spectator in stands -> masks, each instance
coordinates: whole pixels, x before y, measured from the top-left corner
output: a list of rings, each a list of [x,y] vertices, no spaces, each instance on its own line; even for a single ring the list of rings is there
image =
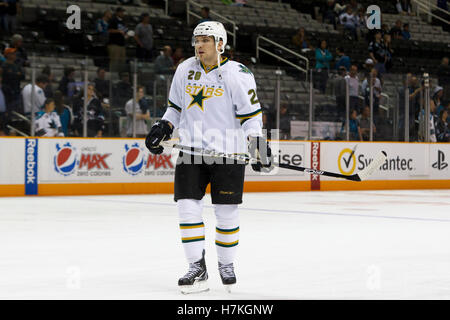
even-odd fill
[[[135,123],[135,129],[136,137],[146,137],[148,132],[147,121],[150,121],[149,102],[145,97],[145,90],[144,86],[138,86],[137,91],[137,100],[135,104],[136,108],[135,115],[136,120]],[[132,138],[133,132],[133,99],[131,99],[125,104],[125,109],[127,116],[127,136]]]
[[[15,63],[16,57],[16,48],[8,48],[4,50],[4,55],[6,59],[2,66],[2,87],[5,98],[7,108],[8,112],[14,111],[19,112],[21,108],[20,82],[25,79],[25,74],[23,68]]]
[[[370,77],[372,78],[373,90],[373,109],[374,119],[376,119],[379,113],[379,104],[382,91],[381,82],[379,78],[377,77],[378,73],[376,69],[375,68],[371,70]],[[365,105],[371,106],[370,105],[370,79],[368,76],[362,83],[361,88],[365,98]]]
[[[364,78],[368,77],[369,76],[371,71],[374,67],[374,63],[372,59],[368,58],[365,62],[363,66],[364,66]]]
[[[67,98],[68,94],[69,86],[70,83],[74,83],[75,81],[74,76],[75,78],[75,69],[72,67],[67,67],[64,69],[64,73],[59,83],[58,90],[62,92]]]
[[[405,109],[405,90],[407,90],[409,95],[409,128],[410,134],[409,141],[415,141],[417,137],[415,127],[415,121],[417,118],[418,111],[420,110],[420,92],[423,91],[424,87],[419,85],[418,79],[409,72],[407,75],[407,85],[406,89],[405,86],[401,88],[398,93],[399,101],[399,129],[401,139],[404,139]]]
[[[447,109],[442,109],[439,113],[439,117],[436,124],[436,134],[437,142],[450,142],[450,130],[449,125],[447,120],[449,115]]]
[[[89,82],[87,92],[87,133],[88,137],[102,137],[105,129],[104,122],[105,118],[103,109],[100,101],[97,97],[95,90],[95,85]],[[74,128],[80,136],[83,132],[84,106],[84,93],[82,90],[74,102],[73,108],[74,118]]]
[[[384,46],[385,44],[386,54],[386,58],[385,67],[386,71],[388,71],[392,68],[393,62],[393,58],[394,50],[392,49],[391,40],[391,35],[389,34],[385,34],[383,38]]]
[[[333,58],[332,54],[327,50],[327,44],[326,40],[320,40],[320,46],[315,50],[316,63],[315,67],[316,71],[317,85],[319,89],[322,93],[325,93],[328,76],[328,73],[330,69],[330,62]]]
[[[96,77],[93,81],[95,85],[95,87],[100,99],[107,98],[109,97],[109,91],[110,81],[105,79],[106,72],[105,68],[101,67],[97,69],[97,73]]]
[[[200,19],[198,23],[207,22],[205,21],[210,21],[212,20],[209,15],[210,11],[209,7],[202,7],[201,10],[200,14],[202,18]]]
[[[18,64],[23,67],[26,67],[31,66],[30,65],[26,51],[23,47],[23,37],[19,34],[14,34],[11,39],[11,47],[16,49],[16,64]]]
[[[336,102],[338,117],[338,121],[343,121],[345,117],[346,107],[346,81],[345,79],[347,72],[346,68],[344,66],[340,66],[338,69],[338,74],[336,78],[334,80],[334,86],[335,90]]]
[[[152,57],[153,43],[153,31],[152,26],[150,23],[150,17],[148,13],[141,14],[141,22],[136,26],[135,30],[135,34],[134,38],[135,38],[137,44],[136,51],[136,55],[139,60],[144,61],[151,61]]]
[[[359,38],[363,38],[366,37],[367,31],[368,33],[367,24],[367,19],[366,12],[364,8],[360,8],[356,15],[357,25],[357,30],[358,36]]]
[[[361,109],[360,105],[359,92],[359,87],[360,87],[358,75],[358,68],[355,64],[350,67],[350,71],[349,74],[344,78],[348,80],[349,88],[349,98],[350,110],[356,110],[359,112],[360,108]]]
[[[395,24],[391,29],[389,34],[390,34],[393,39],[401,39],[402,37],[402,24],[401,20],[397,20],[395,23]]]
[[[48,84],[48,77],[44,75],[39,75],[36,79],[34,89],[34,96],[32,93],[33,86],[32,83],[27,84],[22,90],[22,95],[24,115],[28,116],[33,112],[35,113],[41,111],[41,109],[44,105],[46,99],[45,92],[44,93],[45,88]]]
[[[69,106],[64,104],[64,97],[61,91],[57,91],[54,93],[55,109],[55,110],[58,115],[60,119],[62,129],[62,133],[63,131],[65,137],[68,137],[70,132],[70,128],[72,124],[74,119],[72,110]]]
[[[397,0],[396,7],[398,13],[402,15],[413,15],[411,4],[411,1],[409,0]]]
[[[344,49],[341,47],[337,47],[336,50],[336,60],[335,67],[338,71],[339,69],[339,67],[343,66],[348,72],[350,69],[351,62],[349,57],[345,54]]]
[[[406,40],[410,40],[411,36],[410,32],[409,31],[409,24],[407,23],[406,22],[403,26],[403,30],[401,34],[403,39]]]
[[[321,9],[322,16],[323,20],[323,23],[328,23],[333,25],[335,30],[336,28],[336,18],[338,13],[336,11],[336,4],[335,0],[327,0],[326,4],[323,5]]]
[[[447,101],[450,100],[450,73],[449,58],[447,57],[443,57],[440,65],[437,72],[438,81],[438,85],[442,87],[443,87],[444,91],[443,99]]]
[[[369,54],[371,58],[375,64],[374,68],[376,69],[379,76],[382,77],[382,75],[386,72],[385,65],[387,59],[386,48],[382,39],[382,33],[378,30],[375,34],[375,40],[369,43]]]
[[[359,121],[357,117],[357,111],[355,110],[351,110],[350,114],[349,129],[349,140],[352,141],[363,141],[362,137],[361,132]],[[345,120],[342,124],[341,131],[341,135],[344,136],[346,127],[346,122]]]
[[[370,115],[370,110],[369,106],[365,106],[361,115],[359,118],[360,129],[363,142],[364,141],[369,141],[370,139],[370,122],[371,124]],[[372,120],[373,126],[373,136],[376,132],[376,127]]]
[[[435,113],[436,109],[434,104],[430,104],[430,113],[428,117],[425,117],[425,109],[422,109],[419,114],[419,128],[418,132],[419,140],[420,142],[437,142],[436,132],[436,128],[435,125],[437,122],[437,117]],[[425,122],[427,118],[430,123],[429,128],[429,135],[430,139],[427,141],[426,137],[425,136],[426,131],[425,128]]]
[[[348,5],[345,12],[340,15],[339,18],[340,24],[344,25],[344,30],[349,32],[353,40],[357,40],[358,39],[357,32],[358,23],[357,18],[354,13],[353,14],[352,7]]]
[[[19,0],[7,0],[6,14],[4,16],[4,28],[7,34],[8,33],[12,34],[16,31],[17,23],[17,14],[21,12],[21,8],[19,2]]]
[[[433,91],[432,97],[431,97],[430,101],[430,105],[434,105],[432,109],[436,110],[436,114],[439,114],[440,110],[444,109],[443,108],[442,100],[441,100],[443,96],[443,88],[439,86],[437,86]]]
[[[124,21],[125,11],[122,7],[118,7],[115,12],[109,24],[108,29],[109,36],[108,45],[108,51],[110,62],[110,72],[119,72],[126,69],[125,62],[126,64],[126,53],[125,42],[128,36],[127,35],[128,28],[126,26]]]
[[[55,103],[53,98],[47,98],[44,103],[44,110],[37,112],[35,122],[35,132],[36,136],[54,137],[58,136],[60,137],[64,136],[60,120],[58,114],[54,112],[55,108]]]
[[[107,43],[108,35],[109,22],[112,18],[112,14],[111,10],[105,10],[103,14],[102,18],[97,20],[95,26],[95,32],[100,36],[100,40],[104,43],[106,44]]]
[[[382,24],[381,28],[382,29],[378,31],[381,31],[381,35],[383,38],[384,34],[388,34],[390,33],[390,29],[388,25],[388,24],[383,23],[385,24]],[[373,29],[375,30],[374,37],[375,39],[375,35],[378,29]]]
[[[291,117],[290,117],[288,112],[288,108],[286,104],[282,104],[280,107],[280,139],[283,140],[289,140],[290,138],[290,133]]]
[[[177,66],[182,62],[185,60],[184,52],[182,47],[177,47],[175,50],[174,54],[172,55],[172,59],[175,66]]]
[[[7,109],[5,99],[2,88],[1,89],[2,84],[1,77],[0,78],[0,136],[3,135],[6,135],[5,130],[6,132],[7,116]]]
[[[357,2],[356,0],[350,0],[349,4],[346,6],[350,6],[352,10],[352,12],[356,13],[357,12],[361,9],[362,9],[362,5]]]
[[[166,45],[163,49],[163,54],[158,56],[155,61],[154,63],[155,73],[158,74],[173,74],[176,68],[173,61],[172,56],[172,50],[170,46]]]
[[[309,44],[306,38],[305,31],[305,30],[302,26],[298,31],[292,38],[292,44],[294,44],[300,51],[304,49],[312,49],[312,48]]]
[[[128,72],[123,72],[120,74],[121,80],[114,85],[112,93],[113,97],[112,102],[113,107],[118,108],[125,114],[124,109],[126,102],[133,97],[133,89],[130,81],[130,77]]]
[[[41,73],[43,75],[47,77],[48,79],[48,83],[44,90],[45,97],[48,98],[53,98],[53,87],[52,83],[54,79],[54,76],[49,65],[48,67],[48,65],[44,67]]]

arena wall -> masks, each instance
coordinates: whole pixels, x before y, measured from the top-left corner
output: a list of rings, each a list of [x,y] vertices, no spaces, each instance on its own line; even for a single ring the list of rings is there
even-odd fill
[[[135,194],[172,193],[177,150],[165,152],[161,155],[153,155],[148,152],[142,139],[109,138],[105,139],[73,138],[30,138],[6,137],[0,139],[0,196],[32,196],[118,194]],[[272,149],[281,162],[345,174],[352,174],[364,169],[381,150],[387,151],[388,159],[366,182],[355,182],[320,176],[315,176],[292,170],[276,168],[269,174],[260,175],[252,171],[249,165],[246,170],[245,192],[353,190],[424,189],[450,189],[450,144],[424,143],[359,142],[299,141],[271,141]]]

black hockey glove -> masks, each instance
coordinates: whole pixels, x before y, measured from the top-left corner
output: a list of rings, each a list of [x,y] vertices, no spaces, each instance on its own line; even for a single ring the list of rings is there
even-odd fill
[[[173,131],[173,126],[172,128],[168,121],[164,120],[157,121],[152,127],[150,131],[146,138],[145,142],[146,146],[151,153],[156,154],[161,154],[164,150],[163,146],[159,146],[161,142],[170,139]]]
[[[273,163],[272,165],[273,160],[272,153],[268,143],[264,137],[249,137],[249,152],[252,158],[256,158],[259,162],[251,164],[253,170],[257,172],[270,172],[273,168]]]

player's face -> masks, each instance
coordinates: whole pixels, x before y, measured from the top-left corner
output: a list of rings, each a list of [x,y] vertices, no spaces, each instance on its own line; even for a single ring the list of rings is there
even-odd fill
[[[200,59],[203,63],[208,64],[208,65],[217,63],[217,54],[213,37],[207,36],[196,36],[195,39],[195,49]]]

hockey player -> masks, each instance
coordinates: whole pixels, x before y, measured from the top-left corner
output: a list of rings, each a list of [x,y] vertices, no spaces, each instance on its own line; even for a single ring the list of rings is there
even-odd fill
[[[180,143],[186,146],[228,153],[243,153],[247,151],[246,137],[249,141],[249,152],[260,160],[252,166],[255,171],[268,171],[273,169],[271,151],[262,134],[262,110],[256,94],[256,83],[250,70],[241,64],[222,56],[227,42],[226,31],[221,23],[213,21],[199,23],[194,31],[192,43],[195,48],[195,56],[188,59],[178,66],[171,85],[167,110],[161,120],[154,124],[146,138],[146,147],[155,154],[163,153],[161,141],[169,139],[175,127],[179,129]],[[215,162],[197,155],[180,152],[175,171],[175,191],[174,198],[177,203],[182,241],[189,268],[188,272],[180,278],[178,284],[183,293],[195,292],[208,290],[206,281],[208,277],[205,261],[205,229],[202,217],[203,198],[208,184],[211,188],[211,196],[217,221],[215,242],[217,251],[219,272],[223,283],[227,287],[236,283],[236,278],[233,264],[239,239],[239,227],[238,204],[242,203],[245,163],[229,163],[229,159]]]

